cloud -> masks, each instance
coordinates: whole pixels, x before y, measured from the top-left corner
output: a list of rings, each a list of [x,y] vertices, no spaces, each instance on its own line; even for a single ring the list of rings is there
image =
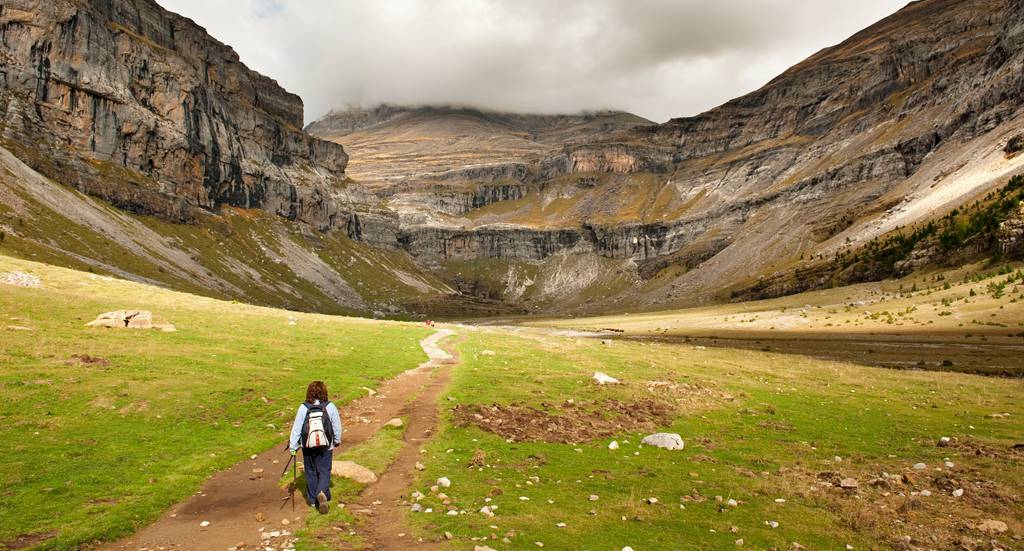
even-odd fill
[[[723,0],[712,4],[703,0],[535,0],[158,0],[164,7],[195,20],[218,39],[233,46],[247,65],[273,78],[305,100],[307,122],[334,108],[352,104],[371,105],[382,102],[421,104],[461,104],[524,112],[569,112],[606,108],[624,109],[657,121],[695,114],[753,90],[817,50],[836,43],[901,7],[905,0]]]

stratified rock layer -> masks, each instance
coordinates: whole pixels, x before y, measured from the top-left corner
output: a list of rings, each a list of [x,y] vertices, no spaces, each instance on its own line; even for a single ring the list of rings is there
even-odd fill
[[[304,134],[302,99],[282,89],[276,82],[245,67],[231,48],[216,41],[192,21],[162,9],[152,0],[113,1],[11,0],[0,5],[0,56],[3,62],[0,103],[5,118],[0,132],[7,147],[41,173],[130,211],[153,214],[175,221],[192,221],[195,208],[212,210],[224,205],[245,208],[260,208],[322,228],[340,227],[352,235],[368,235],[393,241],[393,234],[373,223],[378,216],[388,226],[389,215],[376,211],[377,199],[344,182],[347,157],[342,147]]]

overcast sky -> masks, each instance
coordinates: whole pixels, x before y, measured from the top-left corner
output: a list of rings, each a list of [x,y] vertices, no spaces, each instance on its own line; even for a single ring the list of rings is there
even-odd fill
[[[907,0],[585,0],[157,0],[161,5],[195,20],[218,39],[234,47],[245,64],[273,78],[305,100],[307,123],[333,108],[353,104],[369,106],[382,102],[406,104],[459,104],[523,112],[571,112],[607,108],[627,110],[656,121],[699,113],[759,87],[784,70],[824,47],[835,44],[903,6]]]

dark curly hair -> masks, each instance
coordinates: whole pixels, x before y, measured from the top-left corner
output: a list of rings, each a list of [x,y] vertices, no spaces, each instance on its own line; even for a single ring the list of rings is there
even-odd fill
[[[324,381],[317,380],[310,383],[307,389],[306,396],[306,402],[311,403],[317,400],[324,402],[328,401],[328,391]]]

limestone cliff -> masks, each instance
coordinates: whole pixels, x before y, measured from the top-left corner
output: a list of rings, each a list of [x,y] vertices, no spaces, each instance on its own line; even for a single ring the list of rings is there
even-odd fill
[[[182,223],[194,219],[196,209],[214,210],[223,205],[263,209],[322,228],[343,227],[352,235],[388,225],[388,216],[376,208],[376,199],[345,182],[346,154],[341,146],[304,134],[301,98],[282,89],[275,81],[248,69],[231,48],[217,41],[190,20],[164,10],[151,0],[8,0],[0,4],[0,109],[5,114],[0,133],[6,146],[42,173],[129,211],[153,214]],[[384,242],[394,237],[381,227],[378,237]]]

